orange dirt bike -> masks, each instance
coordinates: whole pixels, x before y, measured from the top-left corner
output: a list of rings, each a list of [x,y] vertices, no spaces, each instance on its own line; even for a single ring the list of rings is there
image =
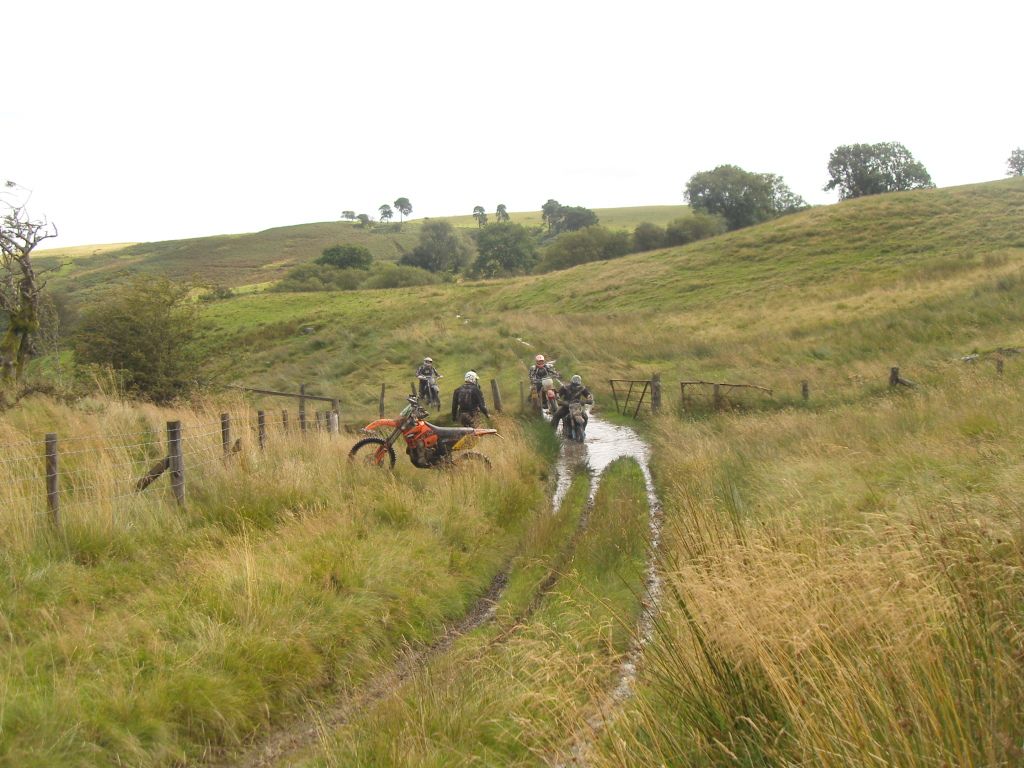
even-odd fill
[[[394,445],[400,437],[404,438],[407,454],[414,465],[419,468],[440,468],[476,463],[490,468],[490,461],[483,455],[469,450],[482,436],[497,435],[497,430],[492,428],[448,428],[436,426],[424,420],[427,414],[415,396],[409,396],[407,405],[397,419],[379,419],[365,426],[362,432],[372,432],[387,428],[391,430],[387,437],[371,436],[358,441],[349,452],[349,460],[357,460],[370,465],[395,467],[396,459]]]

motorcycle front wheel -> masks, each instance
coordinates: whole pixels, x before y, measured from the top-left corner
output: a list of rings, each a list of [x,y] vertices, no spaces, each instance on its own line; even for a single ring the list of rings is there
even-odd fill
[[[396,461],[396,455],[393,447],[389,445],[385,439],[374,437],[370,437],[359,441],[353,446],[348,455],[350,461],[356,461],[369,466],[378,466],[383,467],[389,461],[389,468],[394,468]]]

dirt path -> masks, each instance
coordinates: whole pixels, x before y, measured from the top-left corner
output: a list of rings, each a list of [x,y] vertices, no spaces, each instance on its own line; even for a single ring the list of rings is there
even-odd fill
[[[550,757],[547,762],[555,766],[582,766],[588,763],[587,754],[595,737],[613,721],[623,703],[632,695],[638,668],[644,649],[653,635],[654,621],[660,606],[662,583],[657,567],[657,559],[661,543],[662,511],[649,466],[650,448],[632,428],[612,424],[591,416],[583,446],[566,444],[560,456],[559,469],[561,473],[567,458],[586,462],[592,477],[588,507],[593,504],[604,470],[614,461],[621,458],[632,458],[637,462],[643,475],[649,510],[649,542],[642,601],[633,642],[618,671],[616,684],[602,699],[593,704],[594,712],[587,720],[585,726],[572,735],[564,751]],[[583,455],[572,455],[577,450]]]
[[[537,587],[526,609],[496,641],[504,641],[541,605],[545,597],[555,586],[574,554],[578,541],[585,532],[604,470],[616,459],[627,457],[635,459],[643,471],[650,510],[650,552],[645,576],[646,592],[638,621],[637,637],[619,670],[615,687],[595,707],[596,713],[588,720],[587,727],[572,735],[566,750],[549,762],[565,765],[584,765],[587,748],[593,738],[610,721],[619,705],[631,695],[638,662],[651,633],[661,588],[653,561],[660,540],[661,512],[649,470],[649,448],[633,430],[591,417],[585,444],[563,442],[556,468],[556,483],[552,501],[552,514],[558,512],[571,485],[575,468],[585,465],[591,477],[588,499],[572,534],[560,551],[548,574]],[[323,735],[347,723],[370,706],[388,696],[432,661],[448,651],[459,638],[491,622],[509,579],[513,556],[493,578],[488,588],[459,622],[448,629],[430,645],[417,649],[408,648],[392,666],[325,710],[313,712],[289,728],[274,731],[232,759],[206,764],[222,768],[246,767],[265,768],[283,763],[316,745]]]

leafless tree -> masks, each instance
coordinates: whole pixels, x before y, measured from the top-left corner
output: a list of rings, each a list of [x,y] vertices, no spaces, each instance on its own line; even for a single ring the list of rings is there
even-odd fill
[[[28,198],[26,190],[8,180],[0,190],[0,314],[6,322],[6,328],[0,341],[0,385],[4,386],[21,379],[25,365],[34,352],[32,336],[38,331],[40,322],[40,300],[45,284],[33,267],[31,254],[40,243],[57,235],[57,228],[45,219],[33,220],[26,209]]]

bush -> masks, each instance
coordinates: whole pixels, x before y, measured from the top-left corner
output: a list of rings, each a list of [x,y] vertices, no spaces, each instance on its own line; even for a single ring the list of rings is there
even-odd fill
[[[488,225],[478,230],[475,237],[479,254],[470,271],[471,276],[485,278],[528,273],[534,266],[537,259],[534,239],[527,227],[511,222],[500,222]]]
[[[401,257],[400,264],[428,270],[432,272],[447,272],[452,274],[462,271],[476,256],[476,246],[464,235],[453,227],[449,222],[441,220],[432,220],[423,222],[420,232],[419,242],[415,248]]]
[[[197,339],[200,328],[196,305],[189,300],[189,287],[171,282],[165,278],[139,277],[127,286],[118,286],[100,301],[84,311],[74,343],[77,360],[111,368],[119,373],[127,392],[158,403],[165,403],[188,394],[197,384],[194,374],[199,362]]]
[[[612,231],[600,226],[591,226],[576,232],[572,232],[561,235],[545,250],[538,269],[541,272],[563,269],[580,264],[600,260],[612,259],[629,253],[631,244],[629,233],[621,231]]]
[[[411,266],[386,263],[380,265],[363,283],[361,287],[365,289],[395,288],[402,287],[426,285],[439,282],[438,276],[424,269]]]
[[[324,250],[319,258],[315,260],[315,264],[331,266],[341,269],[368,269],[373,261],[373,255],[365,246],[357,245],[336,245]]]
[[[685,244],[725,233],[729,229],[723,216],[696,212],[690,216],[674,220],[666,226],[666,244],[672,246]]]
[[[633,251],[640,252],[653,250],[664,246],[666,241],[666,234],[664,229],[652,223],[647,222],[643,222],[635,228],[633,235]]]
[[[349,291],[358,289],[367,277],[368,271],[364,269],[343,269],[314,263],[300,265],[294,268],[278,283],[270,290],[279,292]]]

